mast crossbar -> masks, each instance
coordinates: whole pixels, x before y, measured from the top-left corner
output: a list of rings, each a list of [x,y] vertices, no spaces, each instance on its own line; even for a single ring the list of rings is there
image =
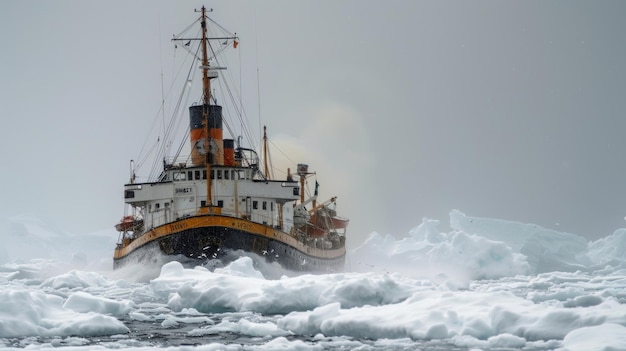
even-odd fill
[[[236,36],[231,36],[233,37],[208,37],[204,39],[202,38],[174,38],[170,40],[175,41],[181,41],[188,40],[186,41],[193,40],[193,41],[200,40],[226,40],[231,39],[235,40],[240,38]]]

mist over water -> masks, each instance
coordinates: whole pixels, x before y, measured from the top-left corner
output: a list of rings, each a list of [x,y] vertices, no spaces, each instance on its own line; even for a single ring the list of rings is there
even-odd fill
[[[198,350],[343,349],[381,350],[386,349],[481,350],[519,349],[532,350],[605,350],[626,348],[626,341],[617,336],[626,333],[626,229],[617,229],[613,234],[591,243],[576,235],[554,231],[531,224],[468,216],[455,210],[450,213],[449,231],[442,230],[440,220],[425,219],[402,238],[372,232],[366,241],[348,253],[345,272],[319,275],[291,273],[254,255],[233,253],[233,261],[190,268],[166,259],[152,266],[131,265],[112,271],[112,256],[117,234],[113,229],[78,235],[64,232],[33,216],[14,217],[0,221],[0,231],[4,244],[0,249],[0,348],[48,347],[137,349],[191,346]]]

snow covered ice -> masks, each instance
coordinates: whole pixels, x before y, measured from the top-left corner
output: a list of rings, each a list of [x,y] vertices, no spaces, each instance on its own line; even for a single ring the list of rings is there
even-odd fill
[[[320,350],[331,349],[390,350],[403,349],[462,350],[626,350],[626,229],[620,229],[600,240],[589,242],[578,236],[511,221],[470,217],[458,211],[450,212],[450,231],[440,230],[440,221],[425,219],[403,239],[372,233],[366,241],[349,253],[346,272],[321,275],[284,275],[279,279],[267,279],[253,259],[244,256],[226,267],[210,270],[204,267],[186,268],[174,261],[150,271],[143,266],[111,271],[111,254],[117,233],[108,231],[78,236],[52,229],[40,220],[27,217],[12,218],[0,222],[4,245],[0,250],[0,348],[14,349],[149,349],[156,348],[206,350]]]

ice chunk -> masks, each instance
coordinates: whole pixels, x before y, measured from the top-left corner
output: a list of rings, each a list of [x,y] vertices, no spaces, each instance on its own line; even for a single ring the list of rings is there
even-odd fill
[[[588,247],[587,242],[583,237],[576,235],[543,228],[537,225],[497,219],[470,217],[454,209],[450,214],[450,222],[453,229],[504,243],[515,251],[525,255],[534,272],[569,271],[574,271],[582,269],[591,263],[586,254]]]
[[[398,272],[413,277],[429,277],[438,281],[443,277],[451,280],[458,286],[465,286],[469,280],[485,278],[489,279],[520,274],[526,274],[530,272],[530,268],[524,256],[516,252],[504,243],[467,233],[460,230],[446,234],[439,233],[436,228],[439,222],[424,219],[421,225],[412,231],[410,237],[397,240],[390,236],[383,237],[375,232],[360,246],[350,252],[350,261],[354,270],[359,271],[369,271]]]
[[[254,268],[254,264],[253,260],[249,257],[241,257],[241,258],[231,263],[223,268],[219,268],[215,269],[215,273],[237,276],[264,279],[264,277],[259,271]]]
[[[526,346],[526,339],[508,333],[504,333],[499,335],[488,338],[489,347],[499,349],[520,349]]]
[[[97,297],[84,292],[77,292],[69,296],[69,297],[64,304],[63,307],[78,312],[95,312],[103,314],[116,315],[124,315],[129,313],[135,306],[133,302],[128,300],[122,301],[117,301],[102,297]]]
[[[275,323],[267,322],[261,323],[253,322],[245,319],[241,319],[237,322],[223,321],[216,325],[192,330],[188,334],[196,336],[210,334],[214,334],[222,332],[229,332],[251,336],[262,337],[267,337],[288,336],[293,334],[293,333],[283,330],[277,327]]]
[[[602,325],[580,328],[572,331],[566,335],[563,341],[564,348],[570,351],[601,351],[626,350],[626,327],[618,324],[608,323]]]
[[[593,263],[597,265],[612,263],[616,265],[622,262],[626,259],[626,229],[620,229],[615,231],[612,235],[600,239],[589,244],[589,249],[588,256]]]
[[[430,290],[415,293],[412,297],[400,303],[377,306],[365,306],[348,309],[343,309],[336,303],[316,308],[312,311],[294,312],[278,319],[277,324],[279,328],[301,335],[314,335],[320,333],[327,336],[348,336],[356,338],[382,339],[387,338],[408,338],[422,340],[447,339],[453,336],[466,336],[481,340],[488,340],[493,347],[522,347],[528,342],[559,340],[578,328],[606,323],[626,323],[626,308],[611,298],[598,305],[584,308],[570,308],[553,304],[536,304],[524,298],[505,292],[441,291]]]
[[[49,287],[56,290],[63,289],[70,289],[68,290],[92,287],[102,287],[111,284],[111,282],[101,275],[97,273],[72,270],[66,273],[54,276],[45,280],[41,285],[43,287]]]
[[[411,296],[414,292],[433,287],[432,283],[410,279],[397,275],[370,273],[365,274],[349,273],[342,273],[322,275],[304,275],[276,280],[269,280],[248,276],[231,275],[203,270],[184,269],[180,264],[172,262],[164,266],[161,276],[151,281],[151,287],[162,296],[169,296],[168,305],[173,311],[179,311],[185,308],[193,308],[203,313],[238,311],[251,311],[268,314],[287,313],[294,311],[311,310],[322,305],[338,303],[344,308],[367,305],[378,305],[399,302]]]
[[[571,234],[545,230],[547,231],[538,232],[529,237],[522,247],[520,252],[528,257],[528,262],[533,268],[535,272],[539,273],[557,271],[574,272],[572,271],[583,270],[591,263],[587,256],[587,242],[584,238]]]
[[[311,345],[299,340],[290,341],[284,337],[280,336],[263,345],[257,346],[254,348],[257,350],[272,350],[270,351],[278,350],[301,351],[312,351],[317,350],[321,351],[324,350],[324,347],[320,345]]]
[[[84,336],[107,335],[125,333],[129,331],[121,322],[112,317],[93,312],[85,313],[79,313],[63,307],[63,298],[35,290],[7,289],[0,291],[0,337],[47,336],[68,336],[73,335]]]

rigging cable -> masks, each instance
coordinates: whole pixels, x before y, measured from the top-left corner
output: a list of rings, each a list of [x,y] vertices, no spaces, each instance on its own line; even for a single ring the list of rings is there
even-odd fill
[[[269,139],[270,143],[284,156],[285,156],[290,163],[295,166],[298,164],[292,160],[279,148]]]
[[[160,72],[161,84],[161,99],[162,97],[161,106],[162,119],[163,125],[163,129],[165,129],[165,103],[164,86],[163,63],[162,42],[161,37],[162,39],[161,33],[160,14],[158,17],[158,27],[159,49]]]
[[[144,151],[157,125],[158,119],[159,121],[159,116],[164,108],[164,104],[162,104],[160,108],[155,115],[152,125],[146,138],[139,152],[139,153],[135,159],[140,160],[136,165],[135,169],[141,169],[143,165],[148,158],[154,151],[156,148],[156,146],[161,140],[160,136],[161,132],[156,133],[158,137],[156,142],[151,146],[144,155]],[[168,99],[172,91],[177,80],[180,76],[181,71],[184,65],[184,61],[180,68],[175,75],[173,73],[174,78],[169,88],[167,94],[163,97],[164,101]],[[172,62],[172,71],[174,71],[175,60],[176,56],[176,50],[174,50],[174,59]],[[162,134],[166,132],[166,128],[163,128]],[[165,139],[163,143],[168,143]],[[158,155],[155,159],[159,159]],[[152,172],[148,173],[151,174]]]
[[[183,85],[183,88],[178,100],[168,127],[166,131],[165,130],[164,140],[169,141],[174,128],[174,123],[177,121],[176,117],[179,113],[183,98],[188,90],[187,87],[188,83],[192,81],[190,78],[193,73],[194,61],[192,60],[191,64],[188,71],[186,79]],[[150,178],[154,179],[159,172],[158,170],[159,168],[160,159],[165,156],[166,152],[166,147],[168,143],[164,142],[153,162],[152,168],[150,172]],[[180,116],[178,120],[181,120]]]
[[[256,29],[256,11],[255,14],[255,51],[257,67],[256,74],[257,72],[257,102],[258,106],[257,106],[259,134],[261,133],[261,124],[262,126],[261,117],[262,119],[261,110],[260,87],[260,72],[258,62],[258,32]]]
[[[240,120],[242,125],[243,125],[242,132],[246,136],[249,141],[255,140],[247,127],[246,128],[247,124],[243,122],[243,106],[241,106],[241,109],[238,108],[237,99],[234,95],[231,89],[229,84],[227,84],[226,80],[227,76],[232,83],[233,81],[232,76],[228,70],[226,70],[226,74],[222,75],[224,81],[218,79],[218,83],[224,92],[224,90],[228,93],[231,102],[235,110],[235,113]],[[219,66],[220,65],[219,58],[215,57],[216,64]],[[209,45],[213,54],[215,54],[212,45]],[[233,130],[229,128],[229,132],[234,136]],[[254,145],[254,149],[259,145]]]

